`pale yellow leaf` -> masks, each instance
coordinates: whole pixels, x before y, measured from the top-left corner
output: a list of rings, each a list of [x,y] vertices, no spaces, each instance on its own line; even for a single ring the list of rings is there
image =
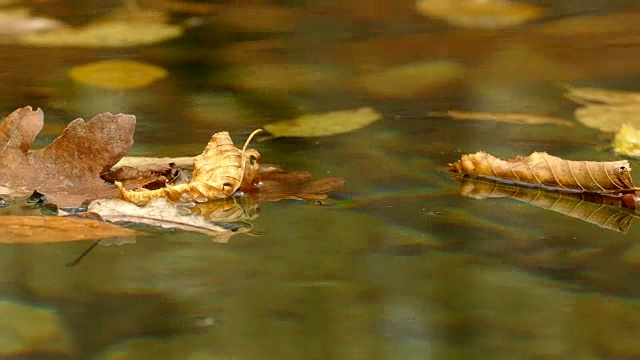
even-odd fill
[[[635,128],[631,125],[624,123],[616,134],[613,144],[613,148],[616,154],[624,156],[636,157],[640,157],[640,131]]]
[[[503,28],[515,26],[533,20],[540,18],[545,14],[544,9],[538,6],[521,2],[515,2],[507,0],[418,0],[416,4],[416,9],[420,14],[444,20],[453,25],[462,27],[479,28]]]
[[[348,110],[336,111],[325,113],[316,113],[304,115],[292,120],[282,121],[266,125],[265,129],[275,137],[314,137],[335,135],[354,131],[364,127],[380,119],[381,115],[371,108],[367,107],[363,107],[355,110]]]

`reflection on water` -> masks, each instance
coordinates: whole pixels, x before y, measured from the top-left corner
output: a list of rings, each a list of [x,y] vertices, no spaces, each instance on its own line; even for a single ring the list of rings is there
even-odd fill
[[[252,220],[252,236],[239,234],[225,244],[212,243],[205,234],[145,229],[150,235],[99,243],[77,263],[73,263],[92,243],[3,244],[0,253],[0,356],[54,359],[270,359],[627,358],[639,355],[640,303],[640,249],[635,242],[640,226],[631,226],[626,235],[516,201],[460,197],[458,184],[446,173],[447,164],[479,149],[507,158],[542,150],[567,159],[617,160],[607,149],[606,137],[577,123],[575,128],[466,121],[429,117],[430,112],[448,110],[518,112],[573,120],[573,105],[563,99],[558,81],[636,90],[638,12],[615,12],[634,3],[624,2],[550,2],[545,18],[503,29],[486,28],[495,23],[483,16],[481,28],[457,27],[444,18],[417,12],[413,1],[328,2],[308,1],[303,5],[279,1],[194,2],[142,0],[135,2],[90,1],[80,7],[65,1],[30,5],[31,16],[54,19],[79,27],[119,18],[182,27],[183,37],[148,45],[103,47],[23,45],[14,32],[4,32],[0,16],[0,109],[3,115],[25,105],[45,108],[47,124],[36,145],[48,144],[70,120],[105,111],[137,114],[138,122],[132,155],[187,156],[200,153],[214,132],[226,130],[239,139],[260,126],[310,113],[372,107],[385,118],[350,134],[312,138],[278,138],[254,144],[264,161],[288,170],[306,170],[317,178],[338,176],[347,180],[328,206],[286,201],[260,204],[261,214]],[[72,67],[107,59],[128,59],[166,68],[169,77],[139,89],[103,89],[75,83],[66,75]],[[0,13],[25,10],[21,3],[0,2]],[[2,211],[15,216],[31,212],[10,207]]]

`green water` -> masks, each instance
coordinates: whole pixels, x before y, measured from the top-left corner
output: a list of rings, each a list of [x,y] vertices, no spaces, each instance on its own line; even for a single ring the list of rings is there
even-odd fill
[[[136,114],[138,120],[132,156],[186,156],[198,154],[215,131],[229,131],[239,144],[256,127],[300,114],[371,106],[384,115],[381,121],[353,133],[319,138],[280,138],[253,144],[266,162],[288,170],[310,171],[315,177],[342,176],[346,184],[331,196],[332,207],[288,200],[261,204],[251,235],[237,234],[226,244],[213,243],[205,234],[147,229],[149,235],[98,245],[74,267],[65,266],[91,246],[91,242],[0,245],[0,296],[9,303],[48,314],[2,322],[2,334],[59,334],[58,342],[32,344],[27,352],[5,352],[7,358],[68,359],[580,359],[630,358],[640,356],[640,248],[636,243],[640,224],[633,224],[625,235],[511,199],[478,200],[460,196],[458,184],[447,174],[447,165],[464,154],[483,150],[505,158],[541,151],[576,160],[619,160],[608,148],[609,137],[576,122],[575,128],[456,121],[426,116],[432,111],[450,109],[522,112],[573,119],[575,105],[563,98],[560,82],[638,91],[637,45],[631,40],[640,30],[629,23],[611,34],[579,30],[545,34],[541,29],[552,21],[564,21],[579,13],[607,14],[634,2],[585,2],[576,8],[559,1],[546,2],[550,16],[535,23],[501,30],[462,30],[413,14],[413,2],[335,2],[262,2],[266,8],[289,9],[286,26],[274,21],[275,30],[224,23],[224,17],[171,12],[172,23],[189,24],[183,37],[155,45],[116,49],[40,48],[9,43],[0,46],[0,114],[27,105],[43,108],[47,126],[35,146],[48,144],[70,120],[106,111]],[[352,86],[359,73],[411,62],[443,59],[464,65],[464,77],[403,99],[375,96]],[[104,59],[135,59],[165,67],[170,76],[146,88],[120,91],[97,89],[72,83],[64,74],[73,66]],[[293,82],[284,78],[256,87],[239,85],[237,72],[249,65],[293,64],[313,67]],[[94,1],[79,8],[63,0],[57,6],[29,4],[37,13],[81,25],[104,14],[118,3]],[[624,33],[627,46],[612,46]],[[9,335],[2,335],[9,345],[19,342]],[[305,78],[318,75],[318,85]]]

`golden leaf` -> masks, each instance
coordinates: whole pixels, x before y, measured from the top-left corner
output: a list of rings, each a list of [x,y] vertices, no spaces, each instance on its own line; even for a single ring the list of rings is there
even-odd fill
[[[327,136],[345,133],[357,130],[370,124],[380,119],[381,115],[374,110],[368,107],[365,107],[354,110],[347,110],[322,113],[307,114],[292,120],[282,121],[266,125],[265,129],[275,137],[312,137]]]
[[[145,87],[167,76],[167,71],[159,66],[136,61],[124,60],[106,60],[73,67],[68,71],[68,75],[74,82],[95,87],[117,90],[139,88]]]
[[[476,28],[503,28],[517,25],[542,17],[545,11],[540,7],[529,4],[509,1],[510,0],[418,0],[416,6],[419,13],[433,17],[443,19],[456,26]]]
[[[259,181],[259,167],[260,153],[254,149],[246,149],[254,135],[263,130],[258,129],[249,136],[242,150],[236,148],[228,132],[221,132],[214,134],[202,154],[194,157],[194,169],[191,180],[186,184],[181,184],[150,191],[128,191],[118,182],[114,182],[119,191],[120,198],[136,203],[145,203],[152,199],[159,198],[167,198],[174,201],[197,202],[205,202],[210,200],[232,196],[238,189],[245,192],[254,190]]]
[[[614,133],[618,132],[624,123],[630,124],[636,128],[640,128],[640,93],[614,90],[584,87],[568,87],[568,91],[563,95],[567,98],[584,106],[575,110],[574,114],[576,118],[586,126],[592,128],[605,132]]]
[[[635,128],[631,125],[624,123],[616,134],[615,138],[613,142],[613,148],[616,154],[625,156],[636,157],[640,157],[640,131]]]
[[[535,152],[526,157],[519,157],[506,161],[492,156],[484,152],[478,152],[474,154],[463,155],[459,161],[450,165],[453,172],[457,173],[494,179],[502,182],[524,184],[562,190],[607,193],[630,193],[636,191],[631,179],[629,162],[627,160],[607,162],[583,161],[571,161],[552,156],[546,153]]]
[[[443,112],[434,112],[429,115],[446,117],[457,120],[486,121],[505,123],[519,124],[536,125],[547,124],[572,127],[575,126],[573,122],[563,119],[543,116],[518,113],[504,113],[482,112],[473,112],[465,111],[450,110]]]

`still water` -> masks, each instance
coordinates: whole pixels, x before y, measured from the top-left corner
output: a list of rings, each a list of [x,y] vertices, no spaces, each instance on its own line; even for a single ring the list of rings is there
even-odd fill
[[[213,243],[207,236],[188,232],[145,229],[150,235],[101,243],[74,267],[65,266],[91,246],[91,242],[65,242],[49,244],[1,244],[0,249],[0,354],[6,358],[37,359],[413,359],[631,358],[640,356],[640,246],[640,224],[632,224],[626,235],[507,198],[480,200],[459,196],[459,186],[446,169],[463,154],[483,150],[504,158],[540,151],[575,160],[619,160],[608,148],[608,136],[583,126],[529,125],[450,120],[428,115],[432,112],[450,109],[534,113],[573,120],[574,105],[562,97],[562,83],[634,90],[640,88],[638,58],[639,13],[624,8],[635,2],[530,2],[545,7],[547,16],[504,28],[464,28],[416,12],[414,1],[218,2],[149,2],[129,3],[90,1],[79,7],[68,1],[9,3],[2,8],[29,7],[33,16],[51,18],[80,27],[119,11],[162,10],[168,23],[183,26],[184,35],[159,43],[129,47],[97,48],[25,45],[8,36],[0,47],[0,111],[3,116],[26,104],[44,109],[46,125],[35,146],[49,144],[70,120],[106,111],[136,114],[137,127],[131,155],[179,157],[198,154],[215,131],[229,131],[238,144],[256,127],[305,114],[370,106],[384,115],[382,120],[349,134],[312,138],[278,138],[253,144],[266,162],[288,170],[307,170],[317,177],[339,176],[347,182],[330,198],[331,207],[290,200],[261,204],[251,235],[238,234],[224,244]],[[169,76],[144,88],[110,90],[75,83],[66,76],[69,68],[107,58],[137,60],[163,67]],[[369,85],[364,75],[418,62],[431,74],[418,87],[402,72]]]

